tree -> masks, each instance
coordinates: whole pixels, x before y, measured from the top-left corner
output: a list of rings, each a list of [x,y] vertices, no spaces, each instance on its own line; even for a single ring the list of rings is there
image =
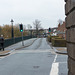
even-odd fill
[[[11,29],[12,27],[8,25],[4,25],[3,27],[2,25],[2,33],[1,36],[2,34],[5,39],[10,38],[11,38]]]
[[[38,35],[39,31],[39,30],[41,27],[41,22],[40,24],[41,20],[40,22],[37,18],[33,23],[34,27],[36,30],[36,37]]]
[[[21,37],[21,32],[20,31],[19,24],[16,24],[14,27],[14,37]],[[26,36],[27,34],[25,30],[24,25],[23,26],[23,35]]]
[[[32,27],[30,24],[27,24],[28,30],[28,35],[30,35],[30,31]]]
[[[11,38],[11,32],[12,26],[10,25],[3,25],[5,26],[0,26],[0,37],[2,34],[4,38],[7,39]],[[21,37],[21,33],[19,29],[19,24],[18,24],[14,26],[13,25],[14,31],[14,37]],[[25,28],[23,32],[24,36],[28,35],[27,34],[27,31],[26,33]]]

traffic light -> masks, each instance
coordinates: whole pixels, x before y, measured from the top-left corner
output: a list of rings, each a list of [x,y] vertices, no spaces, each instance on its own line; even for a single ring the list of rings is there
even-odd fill
[[[23,32],[23,25],[22,24],[18,25],[20,26],[20,32]]]
[[[49,28],[49,32],[51,32],[51,28]]]

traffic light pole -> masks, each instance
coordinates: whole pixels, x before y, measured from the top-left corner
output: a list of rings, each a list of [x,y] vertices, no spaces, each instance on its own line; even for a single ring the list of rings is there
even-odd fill
[[[22,36],[22,46],[24,46],[23,35],[23,24],[20,24],[19,27],[20,27],[20,31]]]
[[[22,36],[22,46],[24,46],[23,36],[23,32],[21,32]]]

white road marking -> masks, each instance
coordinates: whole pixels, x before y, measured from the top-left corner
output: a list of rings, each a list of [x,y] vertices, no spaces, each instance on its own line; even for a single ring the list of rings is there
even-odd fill
[[[58,75],[58,69],[59,63],[54,63],[52,64],[52,68],[50,74],[51,75]]]
[[[56,55],[53,63],[55,63],[57,58],[57,55]]]
[[[59,63],[55,63],[57,58],[57,55],[56,55],[54,60],[52,66],[50,73],[50,75],[58,75],[58,71]]]
[[[15,53],[34,53],[45,52],[50,52],[50,50],[19,50],[21,51],[17,50],[16,49]]]

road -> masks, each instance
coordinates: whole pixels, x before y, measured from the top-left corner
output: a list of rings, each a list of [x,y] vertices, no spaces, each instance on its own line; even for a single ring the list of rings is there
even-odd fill
[[[48,44],[46,40],[46,38],[40,38],[36,40],[31,46],[24,48],[23,48],[19,50],[14,51],[12,54],[1,59],[0,60],[0,75],[67,75],[67,55],[60,55],[55,53],[53,49],[51,49],[51,48]]]

